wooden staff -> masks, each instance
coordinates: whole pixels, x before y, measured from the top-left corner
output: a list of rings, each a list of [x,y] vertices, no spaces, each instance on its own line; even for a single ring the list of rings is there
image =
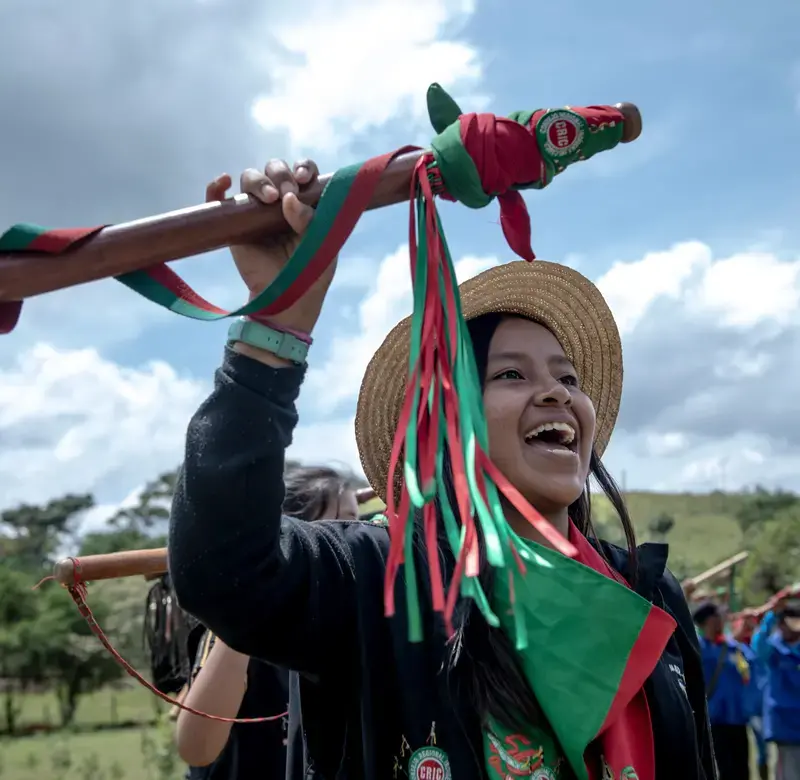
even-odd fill
[[[86,556],[79,558],[68,557],[60,560],[54,565],[53,578],[63,586],[68,587],[87,582],[135,576],[143,576],[147,579],[153,579],[168,572],[168,551],[165,547],[145,550],[136,550]],[[356,490],[356,498],[359,505],[363,505],[376,497],[375,491],[370,487]]]
[[[708,581],[728,573],[739,564],[744,562],[749,556],[749,552],[743,551],[722,562],[694,577],[686,580],[682,584],[683,588],[687,595],[696,591],[699,586]]]
[[[38,295],[108,277],[113,277],[232,245],[258,241],[289,230],[279,204],[267,206],[244,194],[229,199],[201,205],[105,228],[91,238],[56,257],[50,254],[0,252],[0,302],[20,301]],[[424,151],[420,150],[399,156],[387,166],[368,208],[375,209],[409,200],[410,183],[415,164]],[[640,136],[642,125],[640,110],[631,103],[619,103],[614,106],[624,115],[622,142],[627,144]],[[299,199],[308,205],[316,205],[331,174],[327,174],[300,192]]]

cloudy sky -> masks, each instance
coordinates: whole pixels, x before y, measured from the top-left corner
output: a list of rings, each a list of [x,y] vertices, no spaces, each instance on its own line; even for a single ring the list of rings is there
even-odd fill
[[[628,488],[703,490],[764,483],[800,488],[800,360],[800,236],[797,143],[800,120],[800,6],[790,0],[768,0],[756,14],[746,2],[677,0],[668,4],[575,0],[541,5],[524,0],[310,0],[297,4],[244,0],[139,0],[135,3],[4,0],[0,11],[0,225],[29,221],[55,227],[118,222],[200,202],[207,180],[279,157],[313,156],[326,170],[431,137],[424,111],[425,89],[432,80],[446,85],[466,109],[488,106],[498,114],[520,108],[634,101],[642,108],[646,127],[640,140],[570,170],[545,191],[528,196],[538,257],[571,264],[598,282],[617,316],[624,340],[627,375],[621,415],[606,462]],[[187,420],[205,394],[221,354],[226,326],[191,323],[139,300],[120,284],[105,282],[29,301],[17,332],[0,340],[0,502],[4,505],[50,498],[66,491],[92,491],[103,505],[113,505],[155,474],[178,463]],[[358,464],[352,426],[357,389],[367,360],[390,327],[410,310],[406,247],[406,209],[400,206],[366,216],[346,248],[315,342],[292,455]],[[443,208],[449,239],[463,276],[510,258],[492,206],[481,212]],[[228,307],[242,301],[242,288],[224,252],[179,263],[179,271],[207,297]]]

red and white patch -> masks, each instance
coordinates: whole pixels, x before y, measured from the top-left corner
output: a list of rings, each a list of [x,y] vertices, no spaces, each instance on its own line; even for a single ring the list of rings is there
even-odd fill
[[[425,747],[414,752],[409,760],[408,773],[410,780],[452,780],[449,760],[445,752],[435,747]]]
[[[581,145],[584,137],[584,123],[581,117],[569,111],[555,111],[544,116],[538,129],[545,146],[545,150],[551,157],[561,157],[571,154]]]

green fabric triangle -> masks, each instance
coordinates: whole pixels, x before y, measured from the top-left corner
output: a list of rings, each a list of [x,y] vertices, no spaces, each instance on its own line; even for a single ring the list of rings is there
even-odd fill
[[[585,750],[598,734],[614,701],[632,649],[652,609],[651,603],[623,585],[586,566],[544,546],[517,538],[516,543],[527,570],[524,576],[515,568],[513,572],[516,609],[512,609],[508,588],[496,587],[493,596],[493,606],[507,635],[516,639],[525,675],[563,750],[566,758],[579,780],[589,780],[583,757]]]
[[[457,121],[462,112],[459,106],[447,92],[437,83],[432,83],[428,89],[427,94],[427,105],[430,121],[436,133],[440,134],[449,126]]]

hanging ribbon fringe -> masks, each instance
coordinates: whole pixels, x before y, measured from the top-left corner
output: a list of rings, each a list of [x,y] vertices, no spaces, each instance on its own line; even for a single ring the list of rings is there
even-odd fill
[[[449,628],[458,593],[474,599],[490,625],[500,624],[477,580],[479,564],[478,545],[482,537],[488,564],[499,569],[523,565],[501,507],[501,493],[559,552],[574,556],[575,548],[526,502],[488,459],[488,440],[479,380],[457,290],[454,267],[434,201],[435,195],[478,209],[498,198],[502,230],[511,249],[524,260],[533,261],[530,218],[519,190],[543,188],[571,164],[617,145],[623,138],[624,115],[610,106],[518,112],[505,119],[491,114],[465,114],[438,84],[428,90],[428,111],[437,135],[417,164],[411,181],[410,258],[414,305],[411,329],[407,389],[391,456],[387,495],[391,548],[386,570],[385,613],[394,614],[395,582],[403,565],[411,641],[421,640],[422,630],[413,548],[417,516],[426,542],[434,611],[443,613]],[[182,316],[209,321],[238,315],[271,316],[289,307],[315,282],[338,254],[370,201],[388,162],[415,147],[408,147],[340,170],[328,181],[310,227],[275,282],[247,304],[230,313],[204,300],[165,264],[117,277],[119,281],[149,300]],[[53,231],[22,224],[0,236],[0,251],[65,251],[77,241],[90,241],[99,228],[80,231]],[[441,512],[445,534],[456,561],[454,574],[446,591],[438,556],[437,504]],[[0,304],[0,330],[9,332],[18,320],[20,304]],[[452,472],[455,500],[453,504],[443,488],[446,463]],[[395,497],[394,477],[400,469],[402,488]],[[83,591],[71,591],[84,612]],[[98,627],[95,633],[114,652]]]

